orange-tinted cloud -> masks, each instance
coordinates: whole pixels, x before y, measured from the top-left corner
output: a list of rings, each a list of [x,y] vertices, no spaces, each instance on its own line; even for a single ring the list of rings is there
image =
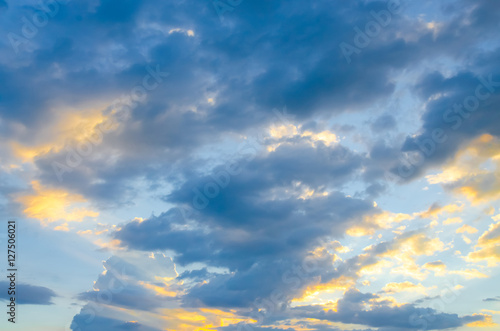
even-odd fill
[[[109,116],[104,115],[102,111],[96,110],[87,110],[84,112],[70,112],[66,111],[60,112],[57,116],[58,120],[53,122],[36,133],[36,143],[30,144],[23,144],[15,141],[10,143],[12,154],[23,162],[32,162],[36,157],[51,152],[59,152],[65,148],[68,143],[89,142],[97,144],[102,141],[103,130],[104,126],[108,132],[113,125],[112,120]]]
[[[443,171],[436,175],[432,175],[426,176],[430,184],[443,184],[446,188],[455,193],[463,195],[474,204],[486,203],[493,200],[500,198],[500,181],[498,180],[500,172],[500,139],[494,137],[490,135],[486,134],[471,142],[463,151],[458,153],[453,160],[443,167]],[[494,169],[482,165],[488,162],[493,165]]]
[[[475,248],[475,251],[468,254],[466,258],[468,262],[474,262],[487,261],[489,266],[494,266],[500,263],[500,220],[498,216],[492,218],[497,222],[490,225],[489,229],[481,235]]]
[[[33,194],[21,195],[15,199],[24,206],[23,212],[27,217],[37,219],[43,224],[52,223],[61,220],[65,222],[79,222],[88,217],[97,217],[99,213],[87,208],[85,205],[86,201],[82,196],[65,191],[61,189],[55,189],[43,187],[38,181],[32,181]]]

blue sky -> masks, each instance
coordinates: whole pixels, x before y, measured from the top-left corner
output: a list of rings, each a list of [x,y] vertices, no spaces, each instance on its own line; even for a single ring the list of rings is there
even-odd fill
[[[498,288],[500,256],[500,61],[500,2],[488,0],[404,1],[293,1],[231,0],[209,1],[0,0],[0,234],[4,242],[8,218],[18,221],[18,321],[15,326],[2,319],[0,325],[6,330],[77,331],[125,330],[216,331],[265,330],[322,331],[498,330],[500,322],[500,292]],[[2,289],[0,301],[6,304],[9,296]],[[0,262],[5,273],[6,254],[1,254]]]

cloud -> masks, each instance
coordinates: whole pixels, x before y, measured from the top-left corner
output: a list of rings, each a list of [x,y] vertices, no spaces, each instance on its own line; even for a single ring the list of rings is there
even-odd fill
[[[177,275],[175,271],[175,267],[170,259],[161,254],[145,255],[147,254],[131,254],[122,258],[118,256],[113,256],[104,262],[105,271],[102,273],[94,284],[92,290],[78,294],[77,299],[84,301],[89,301],[94,303],[140,310],[147,311],[151,311],[164,306],[170,300],[177,295],[174,284],[172,281]]]
[[[483,318],[483,320],[475,321],[472,322],[467,324],[468,327],[497,327],[498,325],[497,323],[493,322],[493,320],[491,315],[481,314],[474,314],[471,316],[482,316]]]
[[[485,274],[475,269],[465,269],[463,270],[456,270],[448,272],[451,274],[455,274],[460,275],[467,279],[481,278],[485,278],[489,277]]]
[[[488,302],[493,302],[500,301],[500,296],[495,296],[497,297],[483,299],[483,301]]]
[[[478,230],[470,225],[464,224],[464,225],[456,230],[456,233],[466,233],[473,234],[477,232],[478,232]]]
[[[373,300],[379,297],[369,293],[363,293],[355,289],[351,289],[346,291],[343,298],[338,301],[337,309],[324,311],[321,306],[298,307],[292,309],[293,315],[321,320],[339,321],[343,323],[367,325],[367,326],[385,328],[393,328],[401,330],[415,330],[423,328],[430,330],[438,330],[458,327],[473,322],[485,320],[485,316],[466,316],[460,317],[455,314],[440,313],[430,308],[418,308],[410,304],[391,307],[385,301],[377,302]],[[362,308],[364,304],[370,304],[370,308],[366,310]]]
[[[159,176],[165,169],[144,169],[141,157],[158,153],[158,160],[175,159],[193,152],[208,141],[214,142],[224,133],[242,132],[270,122],[273,118],[271,109],[289,104],[291,113],[304,120],[318,113],[325,113],[325,106],[333,102],[338,105],[332,112],[337,113],[366,104],[389,95],[395,89],[387,71],[393,67],[399,68],[403,65],[377,55],[377,67],[359,60],[354,66],[346,66],[337,46],[341,40],[349,39],[352,22],[342,14],[342,10],[357,11],[367,14],[372,10],[382,8],[382,3],[353,5],[345,2],[341,8],[331,8],[326,0],[313,7],[303,4],[244,4],[245,15],[232,17],[238,29],[227,29],[221,25],[210,4],[188,1],[182,4],[148,3],[126,3],[118,10],[110,11],[108,1],[98,5],[66,3],[30,43],[34,50],[25,53],[24,45],[19,47],[27,59],[20,70],[5,63],[0,66],[2,81],[10,83],[0,90],[4,92],[0,104],[0,115],[6,122],[6,135],[37,154],[36,165],[41,171],[39,178],[43,185],[60,185],[96,200],[120,196],[124,191],[124,181],[146,175]],[[170,75],[154,90],[147,93],[147,100],[138,104],[123,123],[123,131],[108,134],[93,156],[59,183],[51,166],[52,162],[64,159],[65,154],[55,150],[33,150],[33,140],[26,132],[43,131],[46,121],[54,123],[64,109],[72,109],[83,117],[92,110],[103,114],[112,109],[114,101],[137,86],[147,73],[146,66],[157,66]],[[275,36],[267,36],[266,31],[274,30],[276,23],[272,11],[280,11],[294,23]],[[323,29],[303,29],[320,15]],[[304,65],[304,56],[313,50],[319,56]],[[102,155],[115,155],[119,162],[113,166]],[[285,36],[302,34],[300,46]],[[15,6],[15,11],[21,14],[25,10],[31,13],[36,8]],[[192,35],[168,32],[182,30],[193,31]],[[386,47],[405,47],[397,41]],[[248,61],[255,63],[256,67],[241,66]],[[139,45],[130,51],[122,45]],[[299,20],[293,13],[297,11],[304,13]],[[106,183],[94,182],[95,178],[106,179]],[[192,134],[184,135],[186,128],[192,128]],[[45,137],[48,142],[58,135],[54,132],[52,137]],[[270,9],[263,17],[262,7]],[[170,16],[172,12],[183,13],[176,17]],[[261,22],[258,27],[253,23],[256,19]]]
[[[436,204],[431,205],[427,211],[419,213],[418,215],[423,218],[433,218],[431,219],[437,218],[441,215],[447,213],[451,214],[463,211],[465,206],[462,202],[462,204],[451,204],[443,206],[438,205],[440,204],[434,203]]]
[[[500,150],[500,140],[488,134],[485,134],[472,141],[462,150],[456,154],[454,158],[444,165],[442,172],[435,175],[426,176],[430,184],[442,184],[445,189],[456,194],[463,195],[474,204],[478,204],[494,200],[498,194],[499,190],[499,184],[496,179],[498,170],[498,157]],[[490,161],[494,167],[489,169],[483,165]]]
[[[348,235],[356,237],[369,235],[373,235],[375,232],[377,230],[390,228],[396,224],[413,219],[412,215],[401,213],[392,213],[387,211],[383,211],[372,215],[366,215],[362,221],[358,222],[346,232]]]
[[[125,182],[142,177],[153,179],[162,178],[169,167],[165,165],[158,167],[144,166],[143,157],[157,155],[151,163],[188,157],[206,143],[219,141],[223,135],[253,130],[273,120],[272,108],[286,106],[299,122],[305,122],[318,115],[326,116],[353,111],[390,97],[395,89],[393,74],[441,53],[455,55],[465,53],[460,47],[465,42],[476,46],[478,34],[488,39],[496,21],[471,19],[492,5],[483,2],[475,6],[463,0],[463,6],[470,9],[457,17],[449,16],[437,36],[419,20],[403,15],[393,17],[390,30],[386,30],[358,55],[356,60],[348,66],[337,45],[354,38],[353,26],[365,26],[371,11],[385,10],[388,5],[380,1],[351,3],[347,2],[333,9],[327,1],[320,1],[314,7],[303,4],[241,4],[241,10],[246,15],[231,15],[232,29],[221,23],[209,4],[187,1],[181,4],[151,3],[127,3],[119,10],[111,13],[107,2],[98,5],[67,3],[33,41],[34,50],[26,54],[26,62],[20,71],[3,64],[2,81],[10,82],[0,105],[9,136],[24,143],[30,142],[26,131],[34,132],[44,126],[44,120],[57,118],[59,109],[77,109],[84,114],[93,109],[103,113],[110,110],[114,101],[137,86],[147,73],[146,67],[158,65],[161,71],[170,73],[155,89],[147,93],[146,102],[138,102],[119,132],[108,134],[93,156],[59,183],[50,164],[65,157],[56,151],[46,152],[35,161],[42,184],[60,185],[98,201],[129,200],[131,192]],[[290,22],[285,29],[276,30],[275,11]],[[379,129],[393,123],[389,114],[378,118],[375,125]],[[460,42],[451,37],[457,29],[463,33]],[[322,28],[307,28],[310,21],[318,21]],[[169,31],[193,31],[192,36]],[[109,165],[108,155],[114,155],[117,161]],[[390,31],[404,31],[410,38]],[[138,45],[130,50],[122,45]],[[190,128],[191,134],[186,136],[186,128]],[[254,66],[241,65],[250,61]],[[269,36],[268,31],[278,31]],[[180,13],[173,18],[172,12]]]
[[[404,174],[403,179],[413,179],[424,173],[428,168],[441,166],[446,164],[461,154],[460,149],[467,146],[476,139],[486,136],[498,138],[499,133],[496,127],[491,124],[497,121],[497,114],[494,110],[500,95],[498,72],[485,72],[478,68],[472,68],[467,72],[462,72],[452,77],[446,78],[440,73],[430,74],[419,83],[428,101],[427,110],[423,117],[423,123],[424,132],[415,136],[407,138],[402,148],[404,153],[419,153],[419,161],[413,161],[417,164],[404,164],[400,166],[399,172]],[[475,95],[481,88],[489,94],[487,99]],[[493,58],[499,50],[494,50],[488,54]],[[438,177],[432,182],[439,182]],[[459,179],[463,174],[457,174]],[[480,103],[479,98],[483,99]]]
[[[149,327],[141,324],[136,321],[125,321],[107,317],[97,315],[97,316],[90,318],[88,312],[86,311],[91,309],[85,306],[82,310],[82,312],[74,316],[71,325],[71,330],[92,331],[109,331],[107,330],[116,331],[134,330],[141,331],[159,331],[160,329]]]
[[[23,211],[27,217],[37,219],[43,224],[47,224],[62,220],[69,222],[73,221],[80,222],[87,217],[96,217],[100,214],[81,205],[87,201],[83,197],[77,194],[73,194],[60,189],[55,189],[43,187],[38,181],[33,181],[32,186],[34,191],[33,195],[26,194],[17,196],[17,201],[21,203],[24,207]]]
[[[427,288],[421,284],[415,284],[411,282],[407,281],[399,283],[390,283],[386,284],[382,290],[386,292],[387,293],[396,293],[404,291],[414,291],[425,295],[426,293]]]
[[[53,305],[52,299],[58,296],[53,290],[42,286],[38,286],[26,284],[20,284],[16,284],[16,303],[19,304],[44,305]],[[0,296],[0,300],[4,300],[6,301],[10,300],[10,295],[8,295],[7,290],[10,286],[10,281],[0,281],[0,288],[5,289]]]
[[[371,125],[371,129],[375,132],[385,132],[393,129],[396,128],[396,121],[393,116],[389,114],[385,114],[377,118]]]
[[[124,1],[117,7],[105,0],[96,2],[65,2],[29,42],[16,45],[6,39],[0,48],[0,154],[8,185],[0,189],[10,206],[21,207],[25,215],[64,231],[74,231],[74,223],[101,215],[106,222],[117,223],[95,243],[114,252],[92,288],[76,296],[90,307],[107,306],[86,329],[177,329],[221,325],[218,314],[234,325],[257,304],[277,295],[281,304],[316,299],[317,292],[336,295],[345,290],[344,297],[326,307],[295,307],[298,318],[322,321],[308,324],[262,325],[262,330],[283,327],[325,330],[337,327],[332,321],[390,330],[412,330],[424,325],[409,325],[409,317],[429,314],[436,319],[423,321],[435,330],[488,321],[486,316],[446,314],[351,289],[364,277],[391,277],[379,287],[389,292],[425,291],[427,276],[458,275],[468,278],[485,277],[490,273],[473,266],[447,270],[448,234],[419,229],[419,221],[466,211],[465,204],[435,204],[422,213],[396,212],[386,198],[394,191],[407,195],[407,187],[388,181],[388,170],[400,175],[403,161],[417,152],[425,161],[409,167],[406,181],[426,178],[432,193],[432,185],[441,185],[446,193],[462,195],[473,204],[488,203],[499,196],[498,174],[499,70],[500,49],[496,46],[500,7],[498,2],[459,0],[449,3],[411,3],[347,62],[338,45],[356,42],[358,28],[365,29],[375,14],[387,9],[387,1],[344,1],[332,6],[330,1],[294,2],[244,1],[220,20],[211,2]],[[498,234],[494,223],[465,258],[470,263],[486,262],[491,266],[498,264]],[[39,8],[33,3],[0,2],[6,31],[22,34],[18,17],[32,17]],[[90,142],[93,150],[59,176],[53,164],[68,165],[68,159]],[[351,242],[366,246],[340,251],[331,243],[338,241],[351,248]],[[456,230],[459,234],[473,234],[475,229],[465,225]],[[176,313],[165,327],[156,319]],[[444,224],[459,223],[458,215],[448,215]],[[286,121],[273,109],[287,107]],[[136,323],[131,311],[147,317]],[[77,324],[87,317],[80,312],[73,321]],[[111,123],[112,130],[102,131],[101,127]],[[109,306],[101,303],[111,293]]]
[[[489,229],[481,235],[478,241],[474,251],[469,253],[466,258],[468,261],[472,262],[487,261],[488,265],[491,266],[497,265],[500,261],[500,222],[498,222],[499,217],[493,217],[496,222],[490,225]]]
[[[437,261],[433,262],[424,263],[423,268],[434,271],[435,275],[440,276],[442,276],[446,274],[446,270],[447,268],[446,264],[441,261]]]
[[[448,225],[461,223],[464,221],[459,217],[452,217],[454,218],[449,218],[443,221],[443,225]]]
[[[207,269],[208,268],[201,268],[203,269],[189,271],[189,269],[178,276],[178,279],[182,280],[183,279],[191,279],[200,280],[207,279],[210,275],[210,274]]]
[[[320,241],[330,236],[338,237],[364,215],[379,212],[371,202],[348,197],[332,189],[342,185],[360,165],[360,157],[339,145],[309,145],[310,135],[284,142],[273,151],[247,159],[241,158],[234,161],[239,169],[238,174],[232,176],[222,167],[215,167],[209,175],[192,176],[181,186],[165,197],[166,201],[177,204],[181,207],[192,205],[199,208],[186,209],[192,214],[185,220],[175,208],[140,222],[135,221],[123,225],[113,236],[129,248],[145,250],[167,249],[175,252],[175,263],[186,266],[192,263],[202,263],[209,266],[224,268],[231,273],[213,276],[208,283],[191,288],[184,299],[187,304],[196,306],[202,304],[221,307],[239,307],[248,306],[258,298],[264,298],[277,288],[284,291],[291,286],[282,283],[282,276],[293,265],[300,265]],[[210,193],[209,186],[220,185],[217,196]],[[331,262],[324,266],[325,271],[332,268]],[[285,295],[290,299],[296,289]],[[321,194],[303,194],[310,190]],[[316,270],[318,275],[324,271]]]

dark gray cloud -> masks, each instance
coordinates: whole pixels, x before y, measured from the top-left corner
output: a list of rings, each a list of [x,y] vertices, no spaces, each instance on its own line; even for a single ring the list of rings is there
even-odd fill
[[[396,122],[395,118],[391,115],[389,114],[384,114],[376,119],[371,125],[371,129],[375,132],[379,133],[380,132],[385,132],[394,129],[396,126]]]
[[[125,321],[98,315],[94,308],[89,305],[84,307],[80,313],[74,316],[71,325],[71,330],[80,331],[123,331],[127,330],[148,331],[160,331],[159,329],[150,327],[134,321]]]
[[[35,158],[36,178],[49,187],[59,187],[82,195],[93,203],[111,207],[133,201],[138,179],[155,189],[166,183],[172,188],[162,199],[176,207],[142,222],[129,222],[113,235],[129,249],[175,251],[175,263],[186,266],[196,262],[228,271],[214,274],[204,269],[185,272],[178,277],[189,281],[190,288],[182,299],[184,306],[249,307],[256,300],[268,297],[275,290],[284,293],[284,303],[302,290],[310,280],[284,285],[282,276],[309,256],[307,252],[323,240],[338,238],[364,216],[381,211],[370,200],[387,190],[384,175],[389,168],[397,173],[400,154],[424,150],[425,162],[404,178],[415,179],[429,167],[439,165],[453,157],[462,146],[484,132],[498,137],[498,87],[495,82],[481,90],[489,95],[474,112],[448,113],[451,106],[476,93],[479,76],[500,82],[498,67],[500,51],[490,45],[498,36],[500,5],[496,0],[459,0],[443,4],[425,0],[418,3],[423,7],[434,4],[439,28],[427,28],[414,2],[403,5],[403,14],[392,16],[390,25],[347,62],[339,47],[340,42],[354,43],[357,28],[374,19],[371,12],[387,9],[387,1],[342,1],[333,6],[331,1],[246,1],[220,20],[210,1],[122,1],[118,7],[110,0],[94,2],[61,2],[45,26],[39,28],[29,42],[13,47],[6,38],[0,44],[0,137],[29,145],[40,142],[34,132],[57,119],[59,109],[76,109],[81,113],[96,107],[108,113],[113,109],[111,103],[142,84],[151,67],[169,74],[121,121],[122,129],[108,133],[90,156],[59,181],[52,166],[54,161],[64,164],[68,152],[51,150]],[[407,140],[387,141],[384,132],[403,128],[394,118],[403,118],[407,110],[404,106],[378,117],[370,125],[373,138],[365,155],[338,144],[330,146],[299,137],[284,138],[274,152],[239,155],[232,160],[239,168],[226,184],[225,165],[206,167],[206,148],[236,134],[247,135],[258,132],[275,120],[272,109],[287,106],[296,123],[315,132],[322,126],[316,120],[329,121],[338,115],[357,113],[395,97],[400,77],[407,79],[406,73],[422,72],[413,90],[425,106],[420,131],[404,133]],[[411,305],[392,307],[382,304],[367,312],[359,305],[374,295],[350,292],[342,299],[339,313],[307,311],[311,318],[357,323],[384,329],[410,330],[408,316],[430,314],[436,318],[428,327],[436,329],[456,327],[478,318],[444,314]],[[376,262],[380,253],[388,249],[391,243],[381,243],[367,253],[346,260],[326,263],[309,274],[326,282],[344,276],[356,278],[361,267]],[[113,296],[115,306],[152,310],[164,303],[135,282],[125,282],[121,291]],[[34,5],[0,1],[2,31],[23,35],[19,16],[31,17],[40,9]],[[92,330],[128,329],[142,326],[101,316]],[[430,72],[425,66],[437,58],[460,64],[460,73],[452,70]],[[134,267],[114,258],[107,261],[109,268],[136,278]],[[110,290],[114,282],[111,271],[97,280],[95,289]],[[342,192],[355,181],[363,182],[358,194],[351,197]],[[94,302],[99,301],[97,290],[80,293],[79,299]],[[448,140],[442,143],[429,143],[437,129],[442,129]],[[354,131],[354,125],[334,125],[342,134]],[[191,212],[187,220],[179,216],[178,207]],[[318,194],[310,199],[300,198],[311,189]],[[51,294],[46,292],[44,302],[50,302]],[[75,324],[84,317],[75,315]]]
[[[148,2],[126,2],[117,11],[110,11],[108,1],[96,5],[72,2],[61,4],[59,10],[32,40],[36,50],[12,58],[23,65],[0,65],[1,82],[0,115],[7,122],[8,134],[24,142],[33,142],[33,135],[16,133],[15,123],[35,128],[54,118],[54,102],[81,109],[85,101],[94,99],[111,101],[141,83],[146,71],[145,66],[158,66],[170,75],[134,109],[131,118],[125,121],[123,131],[108,135],[99,150],[104,155],[87,160],[60,183],[51,166],[52,161],[64,159],[66,153],[48,153],[37,160],[41,180],[47,185],[62,186],[98,201],[130,201],[133,194],[129,183],[139,177],[157,181],[173,170],[168,166],[185,158],[208,142],[215,143],[223,134],[251,130],[272,120],[272,108],[286,106],[299,122],[320,114],[326,118],[345,111],[359,110],[364,106],[390,97],[394,90],[393,75],[436,55],[448,54],[456,58],[469,57],[479,42],[491,37],[496,25],[494,5],[487,1],[472,2],[463,0],[462,7],[471,8],[450,16],[458,7],[441,8],[445,16],[443,26],[437,33],[415,28],[419,23],[408,15],[394,15],[389,26],[348,65],[339,48],[341,42],[352,42],[356,34],[352,27],[362,27],[373,18],[369,12],[384,10],[388,5],[383,1],[366,1],[344,2],[332,7],[328,1],[319,1],[314,4],[264,1],[244,2],[221,23],[210,2],[187,1],[180,3]],[[407,29],[421,31],[412,41],[404,40],[394,32]],[[37,10],[30,6],[11,9],[13,14],[31,14]],[[392,123],[388,116],[373,123],[375,131]],[[106,157],[112,153],[118,156],[118,161],[110,167]],[[168,33],[175,28],[194,31],[192,38],[183,31]],[[19,32],[21,26],[12,24],[11,30]],[[215,105],[207,103],[208,96],[214,97]],[[145,165],[142,158],[156,156]]]
[[[496,302],[500,301],[500,296],[497,296],[495,297],[483,299],[483,301],[488,302]]]
[[[166,201],[177,204],[191,211],[194,223],[180,217],[178,210],[173,209],[144,221],[125,224],[113,235],[128,247],[143,250],[171,250],[176,253],[174,261],[181,265],[199,262],[212,266],[226,268],[233,273],[214,276],[209,283],[194,286],[184,298],[185,304],[196,306],[202,304],[213,306],[236,307],[246,307],[258,298],[264,298],[276,289],[284,289],[291,286],[283,283],[282,276],[294,265],[300,265],[310,250],[327,237],[338,237],[364,215],[380,212],[370,202],[348,197],[332,189],[338,189],[348,182],[361,164],[362,158],[340,146],[328,147],[324,145],[313,147],[300,140],[283,144],[266,156],[236,160],[238,174],[230,175],[223,166],[214,168],[210,175],[194,175],[181,186],[165,197]],[[319,192],[330,191],[329,195],[301,200],[304,188],[296,187],[297,182]],[[324,268],[314,271],[317,276],[333,268],[327,263]],[[211,190],[215,188],[219,191],[215,196]],[[294,291],[290,291],[286,295],[289,299]]]
[[[439,165],[451,159],[459,149],[482,134],[488,134],[498,137],[500,133],[497,124],[500,120],[497,110],[500,100],[500,71],[488,72],[480,69],[470,68],[476,71],[465,71],[451,77],[446,78],[440,73],[436,72],[425,76],[417,87],[424,99],[439,95],[439,97],[429,102],[422,118],[423,122],[422,132],[415,136],[407,138],[402,147],[402,152],[415,152],[421,155],[409,163],[404,163],[403,178],[408,179],[416,178],[428,168],[434,166]],[[488,59],[498,58],[499,49],[489,53]],[[400,169],[394,168],[394,172],[398,173]]]
[[[332,254],[314,258],[307,252],[326,239],[339,237],[349,225],[353,225],[364,215],[378,212],[368,202],[335,194],[310,200],[287,199],[279,202],[278,207],[284,202],[287,208],[277,208],[276,202],[259,199],[246,201],[248,197],[255,195],[250,185],[246,190],[239,190],[237,178],[244,177],[243,172],[229,185],[205,208],[195,213],[193,218],[199,221],[195,224],[182,220],[176,210],[171,210],[163,214],[141,222],[130,222],[114,235],[130,248],[146,250],[166,249],[176,252],[175,262],[181,265],[199,262],[212,266],[228,268],[230,273],[207,276],[208,283],[199,283],[192,287],[182,299],[185,306],[250,307],[273,294],[280,296],[279,305],[287,305],[290,299],[302,292],[305,287],[318,278],[324,283],[343,277],[357,279],[359,271],[366,266],[376,264],[379,255],[395,247],[396,240],[375,245],[365,253],[335,264]],[[308,260],[315,266],[306,272],[302,264]],[[404,234],[401,238],[413,235],[415,231]],[[181,230],[185,226],[195,229]],[[231,191],[232,184],[236,191]]]
[[[49,305],[53,305],[52,299],[58,296],[53,290],[45,287],[19,283],[21,284],[16,284],[15,295],[17,304]],[[0,300],[10,300],[11,295],[8,295],[8,289],[10,286],[10,281],[0,281],[0,287],[2,290],[0,294]]]
[[[229,215],[221,215],[220,220],[215,216],[199,216],[206,221],[198,223],[202,227],[211,224],[212,230],[174,230],[175,224],[168,212],[140,223],[133,222],[126,225],[115,236],[131,248],[148,250],[165,249],[172,250],[177,253],[174,261],[182,265],[200,261],[209,265],[228,268],[233,274],[222,274],[212,278],[209,283],[194,287],[184,299],[187,304],[192,305],[206,304],[212,306],[241,307],[250,305],[255,299],[266,297],[275,289],[284,289],[291,286],[283,284],[282,277],[293,265],[300,265],[308,249],[312,248],[319,239],[329,235],[338,236],[346,228],[348,220],[353,220],[363,209],[368,213],[372,207],[367,203],[337,195],[312,202],[294,203],[291,199],[282,206],[271,204],[267,206],[271,213],[257,212],[251,217],[245,215],[245,210],[252,206],[243,204],[241,214],[229,210]],[[323,214],[325,207],[334,205],[341,209],[335,214],[331,212]],[[323,269],[315,271],[316,276],[333,267],[327,263]],[[356,214],[347,213],[348,206],[356,206]],[[246,218],[247,225],[235,223],[239,218]],[[265,220],[271,216],[280,221],[271,222]],[[287,296],[293,295],[289,290]]]
[[[431,330],[441,330],[459,327],[471,322],[484,320],[484,316],[477,315],[460,317],[456,314],[440,313],[430,308],[418,308],[411,304],[407,304],[393,307],[387,301],[372,302],[373,306],[370,310],[363,309],[363,304],[379,296],[368,293],[362,293],[357,290],[351,289],[345,293],[343,298],[338,301],[337,312],[330,310],[326,312],[320,307],[316,306],[304,307],[300,307],[291,309],[293,315],[303,317],[340,322],[350,324],[358,324],[381,328],[385,330],[418,330],[422,329]]]

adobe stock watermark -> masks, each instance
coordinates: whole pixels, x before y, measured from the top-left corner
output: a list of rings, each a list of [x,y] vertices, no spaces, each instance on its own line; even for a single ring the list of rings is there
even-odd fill
[[[12,32],[7,33],[7,38],[16,54],[20,54],[20,47],[23,46],[25,48],[32,45],[31,40],[37,36],[40,28],[44,27],[49,23],[50,19],[55,17],[59,11],[61,5],[65,5],[72,0],[40,0],[38,3],[39,8],[31,17],[23,16],[21,19],[22,25],[20,34]]]
[[[258,148],[264,143],[267,137],[264,132],[259,132],[256,141],[252,143],[246,142],[239,148],[237,153],[232,157],[230,161],[226,162],[223,167],[214,174],[211,175],[211,180],[204,185],[203,189],[193,188],[194,196],[192,202],[194,209],[201,210],[209,206],[210,200],[217,197],[223,189],[230,185],[231,177],[239,175],[243,170],[243,166],[253,160],[256,156],[258,152]],[[281,113],[278,109],[273,109],[273,112],[277,120],[273,123],[280,123],[286,125],[291,123],[290,119],[293,118],[287,113],[286,106]]]
[[[93,132],[84,140],[75,142],[71,147],[68,143],[65,147],[66,154],[64,163],[53,161],[51,165],[56,176],[61,183],[65,173],[71,173],[77,167],[81,165],[84,159],[92,154],[95,148],[102,143],[105,134],[115,130],[120,123],[125,121],[132,110],[136,108],[140,102],[145,105],[148,93],[154,90],[163,82],[163,78],[167,77],[169,73],[160,71],[160,66],[152,67],[148,65],[146,68],[147,73],[143,78],[141,83],[132,88],[129,93],[114,100],[110,108],[118,111],[110,117],[110,119],[96,126]]]
[[[474,93],[464,98],[461,103],[455,103],[453,107],[444,112],[443,117],[443,121],[451,125],[451,130],[456,131],[461,127],[465,120],[471,117],[480,107],[481,103],[489,99],[496,88],[500,87],[500,82],[493,81],[493,76],[491,73],[487,78],[480,76],[477,77],[480,83],[476,87]],[[401,155],[399,159],[400,161],[397,168],[398,175],[402,178],[407,178],[413,175],[419,167],[423,165],[425,159],[431,157],[436,151],[437,147],[450,139],[443,128],[435,128],[431,133],[430,137],[420,140],[415,140],[419,150],[405,156]],[[392,178],[396,177],[386,172],[386,178]]]
[[[354,54],[360,54],[362,49],[368,47],[373,39],[379,36],[383,28],[387,27],[393,21],[393,16],[402,13],[403,8],[399,0],[389,0],[387,3],[387,10],[381,10],[378,12],[370,11],[370,14],[373,18],[373,20],[368,21],[364,27],[364,31],[357,26],[353,28],[356,33],[353,39],[353,45],[342,41],[339,46],[348,64],[352,62],[351,56]]]
[[[223,21],[223,15],[227,12],[231,12],[243,2],[245,0],[224,0],[226,1],[218,0],[214,0],[212,3],[221,22]]]

